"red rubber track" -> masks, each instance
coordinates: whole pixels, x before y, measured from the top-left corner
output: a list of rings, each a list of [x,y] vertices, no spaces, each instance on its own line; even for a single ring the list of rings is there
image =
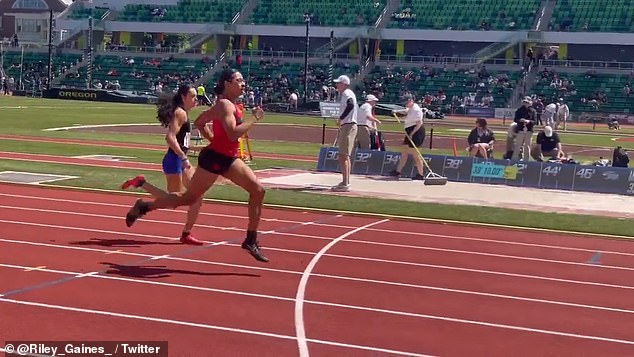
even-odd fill
[[[201,247],[183,246],[177,240],[186,212],[182,209],[152,212],[128,229],[122,219],[136,196],[7,184],[0,184],[0,340],[168,340],[170,355],[230,355],[299,356],[296,334],[296,297],[302,274],[318,251],[323,253],[307,282],[302,312],[309,354],[316,356],[360,356],[393,354],[459,356],[558,355],[634,355],[634,242],[589,236],[468,225],[399,220],[389,220],[349,234],[360,227],[379,222],[383,218],[265,208],[259,237],[271,263],[257,263],[239,247],[246,224],[246,206],[206,203],[193,233],[210,244]],[[345,235],[327,251],[321,251],[327,244]]]

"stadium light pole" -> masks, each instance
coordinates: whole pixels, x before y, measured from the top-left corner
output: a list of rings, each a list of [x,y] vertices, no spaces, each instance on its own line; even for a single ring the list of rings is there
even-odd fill
[[[309,33],[310,25],[312,21],[312,14],[306,13],[304,15],[304,21],[306,25],[305,49],[304,60],[304,91],[303,104],[306,105],[308,101],[307,93],[308,89],[308,63],[309,41]]]
[[[53,52],[52,34],[53,28],[53,11],[54,10],[50,9],[49,16],[48,40],[48,65],[47,80],[47,84],[46,88],[49,90],[51,89],[53,76],[52,74],[53,56],[52,52]]]

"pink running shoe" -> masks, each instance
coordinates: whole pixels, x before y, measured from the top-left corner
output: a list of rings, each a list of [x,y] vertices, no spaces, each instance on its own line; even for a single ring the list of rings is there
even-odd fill
[[[180,240],[183,244],[195,245],[199,245],[199,246],[204,244],[204,242],[197,239],[191,235],[192,234],[188,232],[182,234]]]
[[[121,187],[124,190],[130,187],[138,188],[142,186],[145,182],[145,177],[140,175],[136,177],[128,180],[123,183]]]

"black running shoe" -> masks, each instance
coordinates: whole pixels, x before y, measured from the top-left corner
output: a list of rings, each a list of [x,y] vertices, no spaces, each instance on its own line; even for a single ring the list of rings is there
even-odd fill
[[[262,254],[261,249],[258,243],[259,242],[256,242],[252,244],[247,244],[246,240],[242,243],[241,247],[246,250],[257,260],[263,262],[268,262],[269,260],[267,257]]]
[[[148,203],[144,202],[142,199],[138,199],[133,206],[129,211],[126,216],[126,224],[129,228],[134,224],[137,219],[143,217],[149,210]]]
[[[401,173],[395,170],[392,170],[389,174],[389,176],[396,177],[400,177]]]
[[[418,174],[416,174],[413,178],[412,176],[412,180],[425,180],[425,176]]]

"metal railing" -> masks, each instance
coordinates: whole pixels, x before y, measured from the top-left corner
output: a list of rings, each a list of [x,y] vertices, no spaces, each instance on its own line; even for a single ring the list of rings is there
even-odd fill
[[[540,60],[539,62],[540,66],[551,67],[558,67],[581,68],[587,68],[610,69],[615,69],[630,70],[634,69],[634,62],[616,62],[596,61],[574,60]]]
[[[248,50],[233,50],[232,54],[234,57],[239,53],[245,56],[279,58],[302,59],[304,58],[304,51],[292,51]],[[360,55],[354,55],[343,53],[333,53],[333,59],[344,60],[358,60]],[[316,58],[327,58],[329,54],[328,52],[309,51],[309,57]]]
[[[475,65],[479,63],[483,64],[500,65],[514,65],[521,66],[522,61],[518,59],[492,58],[485,61],[479,62],[479,59],[475,57],[439,56],[412,56],[404,55],[400,56],[392,55],[382,55],[376,60],[386,62],[396,62],[419,63],[446,64]]]
[[[127,45],[123,46],[117,45],[111,45],[101,44],[98,48],[98,52],[121,52],[144,53],[173,54],[178,54],[181,48],[177,46],[157,48],[153,46],[131,46]],[[202,53],[200,49],[196,49],[193,53],[200,54]],[[194,51],[194,49],[191,50]]]

